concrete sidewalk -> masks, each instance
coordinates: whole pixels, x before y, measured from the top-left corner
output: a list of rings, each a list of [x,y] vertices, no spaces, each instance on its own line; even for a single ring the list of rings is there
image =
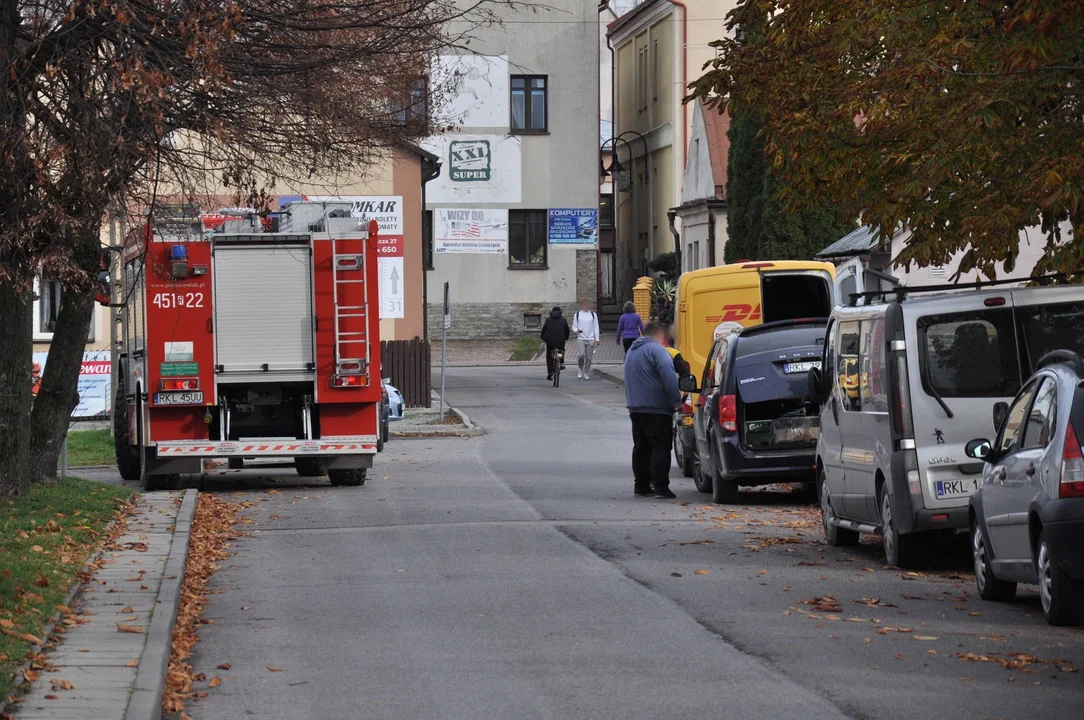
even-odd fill
[[[136,502],[136,509],[128,518],[126,534],[101,555],[100,566],[91,579],[76,590],[70,603],[75,623],[62,623],[56,646],[45,653],[46,668],[22,700],[11,708],[15,720],[150,720],[159,718],[172,632],[184,573],[191,520],[195,509],[197,490],[143,494]]]

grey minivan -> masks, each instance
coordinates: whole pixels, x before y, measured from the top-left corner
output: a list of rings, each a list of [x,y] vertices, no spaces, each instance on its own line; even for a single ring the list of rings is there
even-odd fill
[[[1013,399],[1041,356],[1068,343],[1084,346],[1084,288],[1078,286],[972,290],[948,292],[941,288],[895,288],[891,301],[835,308],[828,326],[821,370],[810,371],[811,394],[821,402],[821,430],[817,447],[818,493],[826,539],[832,545],[855,544],[861,531],[881,535],[889,564],[911,567],[922,563],[934,533],[965,532],[969,525],[968,501],[979,485],[983,464],[965,453],[967,442],[989,431],[992,404]]]

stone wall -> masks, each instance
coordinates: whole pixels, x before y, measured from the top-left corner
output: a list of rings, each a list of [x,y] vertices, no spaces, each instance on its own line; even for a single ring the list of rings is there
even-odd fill
[[[452,303],[451,308],[451,327],[448,332],[448,338],[456,340],[473,340],[491,338],[513,338],[525,335],[538,336],[541,327],[524,328],[524,314],[539,315],[543,322],[552,309],[553,304],[525,303]],[[428,305],[428,324],[429,338],[436,343],[441,339],[443,317],[440,303]],[[570,318],[577,308],[561,306],[565,314]]]

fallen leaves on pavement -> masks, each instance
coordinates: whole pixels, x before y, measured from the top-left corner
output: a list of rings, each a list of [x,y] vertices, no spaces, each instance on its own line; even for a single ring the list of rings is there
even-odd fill
[[[279,673],[277,672],[282,672],[285,670],[282,668],[280,668],[272,666],[266,666],[268,671]]]
[[[1037,657],[1026,653],[1013,651],[1006,653],[992,653],[984,655],[968,652],[959,652],[955,655],[960,660],[970,662],[984,662],[1000,664],[1007,669],[1027,673],[1032,672],[1031,667],[1040,666],[1039,670],[1052,666],[1064,673],[1075,673],[1079,670],[1067,660],[1050,660]]]
[[[143,628],[130,625],[123,623],[117,623],[117,629],[120,633],[143,634],[145,633],[145,629]]]
[[[799,601],[800,604],[809,605],[815,609],[824,612],[829,612],[833,613],[841,611],[841,607],[838,602],[833,596],[815,597],[809,600]]]
[[[164,713],[179,713],[184,717],[185,702],[193,696],[193,685],[196,675],[189,661],[193,645],[198,641],[198,628],[202,621],[202,613],[207,600],[208,584],[220,561],[228,557],[229,542],[238,535],[235,525],[241,521],[237,516],[240,511],[252,504],[227,501],[213,495],[201,493],[198,499],[190,537],[190,542],[176,623],[172,631],[171,654],[166,679],[166,688],[162,705]]]

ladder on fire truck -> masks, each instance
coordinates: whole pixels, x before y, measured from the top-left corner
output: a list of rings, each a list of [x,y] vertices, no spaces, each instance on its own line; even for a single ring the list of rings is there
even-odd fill
[[[369,386],[370,374],[368,370],[369,346],[369,308],[367,302],[367,260],[364,246],[368,237],[367,232],[363,238],[344,238],[331,236],[332,248],[335,366],[337,375],[364,375],[364,385]],[[361,252],[350,252],[349,243],[361,244]],[[351,298],[350,302],[356,302],[357,297],[361,298],[361,304],[340,304],[344,298]],[[361,292],[350,292],[353,285]]]

